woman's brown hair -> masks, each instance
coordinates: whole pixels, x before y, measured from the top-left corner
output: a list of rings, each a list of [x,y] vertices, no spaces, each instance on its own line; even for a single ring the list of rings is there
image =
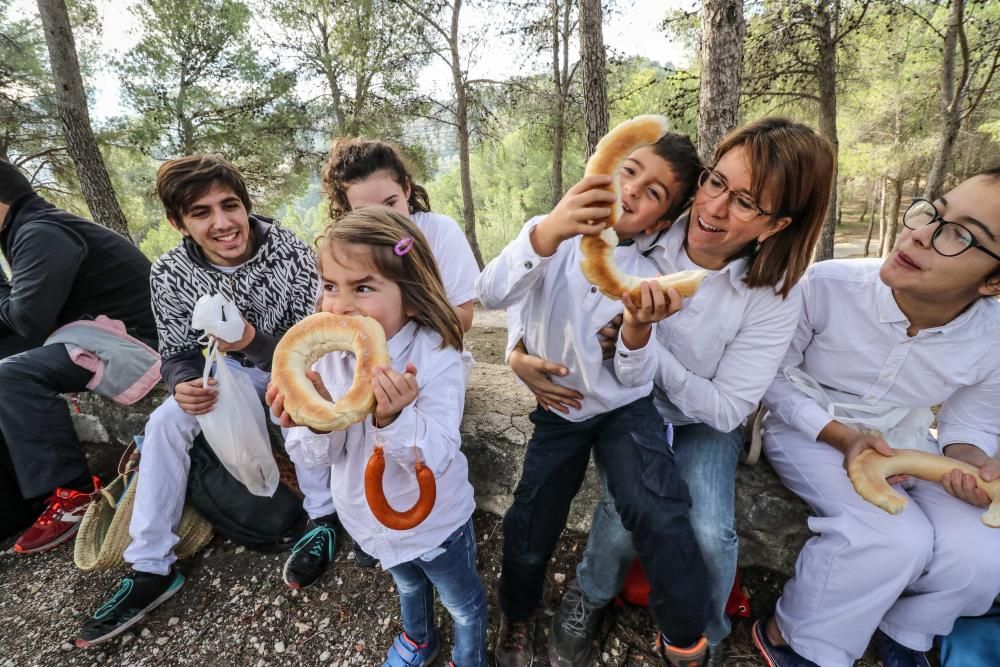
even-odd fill
[[[463,329],[456,313],[447,300],[436,262],[425,237],[412,222],[394,210],[383,206],[373,206],[350,211],[332,222],[317,242],[320,266],[325,253],[333,257],[342,253],[354,260],[367,261],[385,278],[398,284],[401,291],[404,308],[414,314],[410,317],[420,325],[436,331],[443,339],[442,346],[450,346],[458,350],[463,350]],[[400,255],[395,250],[405,238],[413,239],[409,250]]]
[[[787,216],[791,221],[788,226],[768,238],[757,249],[755,244],[745,251],[750,255],[750,265],[744,280],[749,287],[771,287],[785,298],[802,276],[811,261],[814,249],[821,232],[830,197],[834,170],[834,151],[831,143],[809,126],[784,118],[766,118],[742,126],[725,136],[715,152],[716,163],[730,150],[743,146],[751,175],[751,194],[759,202],[767,190],[772,196],[773,221]]]
[[[333,141],[322,174],[322,180],[330,202],[329,207],[331,219],[336,219],[351,210],[346,193],[348,187],[380,171],[388,171],[395,182],[405,191],[409,189],[408,205],[410,212],[430,212],[429,195],[424,188],[413,181],[411,171],[399,148],[387,142],[363,138],[338,138]]]

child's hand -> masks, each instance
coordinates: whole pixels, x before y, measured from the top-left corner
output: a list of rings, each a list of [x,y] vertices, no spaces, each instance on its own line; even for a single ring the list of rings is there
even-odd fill
[[[270,382],[265,393],[265,401],[270,407],[272,413],[278,420],[279,425],[284,428],[291,428],[299,426],[284,409],[284,404],[285,396],[273,382]],[[320,377],[319,373],[310,370],[306,372],[306,376],[310,379],[320,396],[328,401],[333,402],[331,397]],[[317,430],[309,428],[317,433],[326,433]]]
[[[953,496],[975,506],[984,508],[989,506],[991,502],[990,497],[978,487],[974,476],[955,468],[949,474],[944,476],[941,481],[947,492]],[[994,458],[990,458],[979,468],[979,477],[986,481],[990,481],[1000,478],[1000,461]]]
[[[645,280],[640,287],[640,301],[637,305],[627,293],[623,293],[621,300],[625,308],[621,334],[623,343],[630,349],[637,349],[646,345],[651,334],[652,324],[662,320],[680,310],[682,306],[682,298],[675,289],[671,287],[665,295],[655,282]]]
[[[603,225],[595,225],[593,221],[607,218],[616,199],[613,193],[600,189],[610,184],[613,180],[611,176],[603,175],[591,175],[584,178],[569,189],[557,205],[531,232],[531,242],[536,253],[545,257],[553,255],[561,242],[581,234],[598,234],[604,229]]]
[[[418,369],[411,363],[407,363],[404,374],[400,374],[390,367],[384,366],[376,366],[373,370],[372,386],[376,399],[376,409],[374,415],[375,426],[382,429],[392,423],[403,409],[417,398],[419,390],[415,376]]]

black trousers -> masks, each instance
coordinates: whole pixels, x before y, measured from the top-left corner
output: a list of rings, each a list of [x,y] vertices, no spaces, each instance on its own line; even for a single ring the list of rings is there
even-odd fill
[[[88,467],[73,426],[66,403],[58,394],[84,391],[93,374],[72,362],[63,343],[17,351],[25,343],[15,337],[0,337],[0,354],[9,353],[0,362],[0,447],[6,448],[22,497],[28,499],[46,495],[61,485],[88,473]]]
[[[609,487],[624,525],[633,535],[635,545],[651,585],[650,608],[659,628],[670,643],[686,647],[702,636],[709,618],[711,595],[706,567],[689,521],[690,497],[673,461],[673,454],[664,437],[662,420],[649,397],[581,422],[571,422],[554,413],[537,408],[529,417],[536,428],[526,450],[521,478],[515,490],[513,504],[504,517],[503,563],[499,585],[499,601],[504,614],[513,621],[530,620],[540,601],[548,563],[566,523],[571,501],[581,486],[592,449],[606,471]]]

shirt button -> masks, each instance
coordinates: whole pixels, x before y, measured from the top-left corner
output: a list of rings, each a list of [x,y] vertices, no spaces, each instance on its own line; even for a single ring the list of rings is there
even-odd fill
[[[597,291],[597,287],[596,286],[592,286],[590,289],[591,294],[592,293],[594,293]]]
[[[527,261],[523,264],[525,268],[530,270],[533,266],[533,264],[531,261]]]

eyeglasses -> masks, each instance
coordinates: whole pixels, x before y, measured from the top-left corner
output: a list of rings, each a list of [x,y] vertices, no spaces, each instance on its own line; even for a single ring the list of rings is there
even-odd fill
[[[711,198],[718,197],[728,192],[729,198],[729,210],[731,215],[744,222],[748,222],[760,215],[771,217],[773,213],[760,208],[753,199],[743,194],[735,193],[730,190],[723,176],[711,169],[706,169],[699,175],[698,188]]]
[[[931,237],[931,244],[934,250],[944,256],[951,257],[959,255],[971,248],[976,248],[1000,262],[1000,256],[986,248],[972,233],[968,228],[961,224],[943,219],[932,202],[924,199],[915,199],[905,212],[903,218],[903,223],[909,230],[916,230],[934,223],[940,224]]]

